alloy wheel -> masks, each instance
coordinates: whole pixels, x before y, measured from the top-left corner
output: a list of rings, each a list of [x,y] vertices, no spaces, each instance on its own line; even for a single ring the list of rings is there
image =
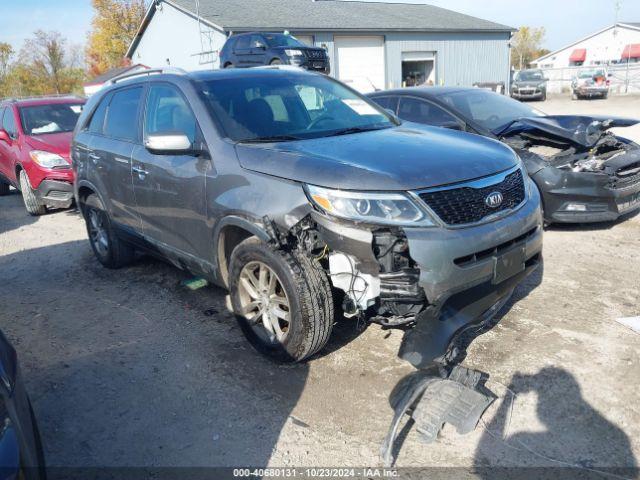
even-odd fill
[[[91,241],[98,252],[103,257],[107,255],[109,251],[109,243],[107,231],[104,222],[104,215],[99,211],[92,208],[89,212],[89,232]]]
[[[291,317],[290,305],[287,295],[277,274],[267,265],[260,261],[253,261],[246,264],[241,271],[238,284],[238,291],[242,315],[246,318],[251,326],[259,335],[270,343],[282,343],[289,333]]]

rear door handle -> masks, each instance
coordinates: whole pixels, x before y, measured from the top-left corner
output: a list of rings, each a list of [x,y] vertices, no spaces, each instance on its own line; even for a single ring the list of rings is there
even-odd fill
[[[88,155],[90,159],[94,161],[94,163],[98,163],[96,162],[101,159],[100,155],[98,155],[92,152],[91,151]]]

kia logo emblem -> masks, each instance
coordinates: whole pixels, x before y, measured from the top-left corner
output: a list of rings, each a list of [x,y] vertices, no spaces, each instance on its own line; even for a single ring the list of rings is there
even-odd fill
[[[491,192],[485,199],[485,203],[488,207],[492,208],[496,208],[500,206],[503,202],[503,197],[502,193],[498,192]]]

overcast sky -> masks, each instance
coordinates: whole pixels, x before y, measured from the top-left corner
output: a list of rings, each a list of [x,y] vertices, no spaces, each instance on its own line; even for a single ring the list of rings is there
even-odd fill
[[[515,27],[525,25],[546,27],[547,32],[545,47],[554,50],[613,23],[615,17],[614,8],[615,0],[404,0],[408,3],[427,3]],[[89,0],[0,0],[0,41],[8,41],[18,50],[24,39],[37,29],[61,31],[73,44],[83,44],[90,25],[92,12]],[[620,21],[640,22],[640,0],[621,0]]]

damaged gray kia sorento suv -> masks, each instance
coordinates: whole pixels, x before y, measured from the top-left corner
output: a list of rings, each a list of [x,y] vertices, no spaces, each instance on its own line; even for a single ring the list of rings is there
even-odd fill
[[[330,77],[289,67],[267,67],[244,70],[225,70],[191,73],[154,70],[119,78],[90,99],[76,127],[72,147],[73,166],[77,174],[76,197],[87,226],[91,246],[100,263],[113,269],[129,263],[136,249],[153,253],[230,290],[230,305],[248,339],[259,350],[281,361],[300,361],[323,349],[338,313],[407,329],[400,355],[418,367],[444,361],[454,352],[461,334],[484,328],[517,286],[540,262],[542,245],[540,199],[514,150],[496,141],[462,132],[428,127],[408,127],[374,103]]]

